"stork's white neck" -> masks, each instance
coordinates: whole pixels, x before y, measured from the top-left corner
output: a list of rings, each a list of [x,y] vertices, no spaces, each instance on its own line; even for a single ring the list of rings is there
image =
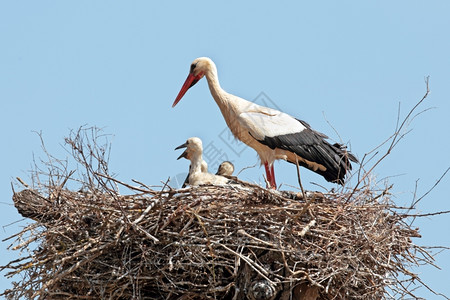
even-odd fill
[[[214,64],[212,63],[205,73],[205,76],[208,82],[209,87],[211,94],[219,107],[224,118],[227,124],[234,136],[245,143],[247,143],[247,137],[242,135],[246,133],[241,132],[242,125],[240,127],[238,120],[238,116],[252,105],[252,103],[234,95],[228,93],[222,89],[219,82],[217,70]]]
[[[222,107],[227,101],[227,96],[226,98],[227,93],[221,88],[218,78],[217,70],[216,70],[215,66],[212,66],[205,74],[211,94],[220,108],[222,109]]]
[[[235,117],[244,110],[249,107],[252,103],[248,101],[234,95],[228,93],[223,89],[221,88],[218,77],[217,69],[212,60],[205,74],[211,94],[219,107],[228,125],[230,126],[229,121],[229,117]]]
[[[191,172],[194,173],[200,173],[201,171],[201,167],[203,159],[202,158],[202,154],[200,153],[196,153],[192,155],[191,164]]]
[[[207,79],[210,91],[222,114],[228,126],[235,136],[237,134],[236,129],[236,118],[239,114],[240,102],[240,98],[230,94],[221,88],[218,78],[217,70],[214,66],[205,73],[206,80]]]

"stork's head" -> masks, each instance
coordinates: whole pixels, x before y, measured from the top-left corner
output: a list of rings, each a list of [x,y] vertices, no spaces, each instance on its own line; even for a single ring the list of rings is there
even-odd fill
[[[175,148],[175,150],[183,148],[187,149],[176,159],[185,158],[189,160],[190,160],[194,157],[202,154],[203,149],[202,148],[202,142],[199,138],[195,137],[191,137],[183,144]]]
[[[210,58],[206,57],[201,57],[194,60],[191,64],[189,74],[182,87],[172,106],[173,107],[178,103],[190,87],[194,86],[209,70],[215,70],[215,64]]]
[[[233,174],[234,170],[234,165],[229,161],[225,161],[220,164],[217,172],[216,175],[222,175],[230,176]]]

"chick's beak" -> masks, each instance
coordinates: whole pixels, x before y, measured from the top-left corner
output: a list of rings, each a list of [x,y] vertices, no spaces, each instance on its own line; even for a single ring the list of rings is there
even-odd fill
[[[181,158],[187,158],[187,149],[177,158],[177,160]],[[175,148],[175,150],[181,149],[183,148],[187,148],[187,143],[186,141],[185,143]]]

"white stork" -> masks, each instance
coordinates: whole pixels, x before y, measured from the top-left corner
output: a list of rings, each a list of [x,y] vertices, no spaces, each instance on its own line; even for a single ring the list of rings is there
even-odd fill
[[[228,176],[232,176],[232,175],[234,171],[234,165],[229,161],[225,161],[220,164],[216,173],[216,175]]]
[[[311,170],[321,175],[328,181],[343,184],[347,170],[352,170],[350,161],[357,162],[357,160],[351,153],[347,152],[345,146],[336,143],[332,145],[325,140],[327,136],[312,129],[309,124],[277,110],[261,106],[228,93],[222,89],[219,83],[216,65],[210,58],[201,57],[194,60],[190,67],[190,72],[172,106],[173,107],[179,102],[189,88],[196,84],[201,78],[206,77],[211,94],[219,107],[227,124],[234,136],[255,150],[259,155],[261,162],[265,167],[267,179],[271,187],[275,189],[276,185],[273,163],[276,159],[283,159],[294,164],[298,164]]]
[[[189,177],[192,171],[192,165],[193,164],[189,165],[189,172],[185,179],[184,184],[183,182],[182,188],[185,188],[189,183]],[[207,163],[203,160],[201,162],[201,172],[203,173],[207,173],[208,171],[208,167]],[[189,160],[186,150],[176,159],[179,159],[183,157]],[[221,175],[223,174],[219,174],[217,175]]]
[[[202,156],[203,149],[202,146],[202,142],[198,137],[193,137],[188,139],[185,143],[175,148],[175,150],[183,148],[187,149],[177,158],[179,159],[183,157],[191,161],[191,163],[188,177],[189,185],[194,186],[202,184],[227,184],[230,180],[222,176],[216,175],[203,171],[201,167],[204,167]]]

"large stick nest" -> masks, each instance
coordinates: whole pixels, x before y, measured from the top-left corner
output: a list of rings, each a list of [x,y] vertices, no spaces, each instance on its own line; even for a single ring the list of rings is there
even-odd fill
[[[33,186],[14,193],[13,200],[18,212],[34,221],[13,237],[11,248],[28,254],[2,267],[10,270],[9,276],[20,274],[20,280],[2,294],[10,299],[267,299],[366,299],[399,298],[405,295],[411,296],[410,283],[421,279],[411,272],[411,267],[421,264],[432,264],[432,257],[422,248],[414,244],[411,238],[420,236],[406,221],[407,216],[391,201],[388,187],[381,189],[375,188],[368,182],[359,188],[327,193],[307,192],[304,198],[302,193],[272,191],[259,186],[242,182],[234,185],[189,187],[184,189],[175,189],[165,186],[158,190],[142,185],[134,187],[118,181],[108,174],[106,155],[109,150],[91,141],[86,141],[86,131],[80,131],[66,140],[78,165],[76,171],[70,171],[67,163],[50,159],[47,172],[36,170],[33,174]],[[118,187],[124,185],[133,192],[129,195],[120,195]],[[71,182],[79,188],[67,188]],[[47,181],[39,179],[45,173]],[[79,178],[73,179],[76,172],[80,174]]]

